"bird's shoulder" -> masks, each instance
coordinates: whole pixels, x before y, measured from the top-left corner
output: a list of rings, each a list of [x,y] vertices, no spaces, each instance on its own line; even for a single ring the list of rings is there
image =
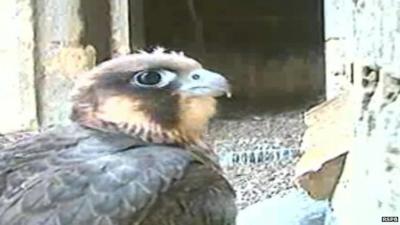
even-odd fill
[[[0,152],[0,224],[58,224],[54,221],[62,221],[62,224],[100,224],[105,221],[111,224],[130,224],[129,221],[137,221],[144,220],[157,209],[151,209],[159,204],[162,199],[170,198],[176,194],[191,193],[201,197],[208,187],[227,184],[211,160],[199,153],[178,147],[159,145],[146,145],[131,139],[106,135],[102,136],[71,127],[47,132],[26,141],[17,144]],[[160,212],[156,215],[161,215],[166,212]]]

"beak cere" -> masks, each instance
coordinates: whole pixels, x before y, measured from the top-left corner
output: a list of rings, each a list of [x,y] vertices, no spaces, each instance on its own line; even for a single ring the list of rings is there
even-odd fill
[[[180,86],[179,91],[189,96],[207,96],[216,97],[224,95],[231,97],[230,85],[227,79],[223,76],[217,73],[208,70],[202,69],[197,70],[193,71],[186,77],[180,81],[181,85]]]

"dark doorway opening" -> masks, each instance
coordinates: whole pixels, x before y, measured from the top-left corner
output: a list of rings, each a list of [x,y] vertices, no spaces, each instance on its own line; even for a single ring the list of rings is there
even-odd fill
[[[212,68],[228,76],[232,81],[234,88],[234,100],[226,104],[240,104],[240,108],[260,109],[283,106],[291,106],[295,103],[303,104],[316,102],[324,98],[325,88],[322,1],[272,0],[268,1],[256,0],[245,1],[237,0],[177,0],[173,1],[157,0],[147,0],[143,2],[144,22],[144,38],[147,46],[152,45],[159,45],[171,48],[184,50],[189,55],[198,59],[206,67]]]

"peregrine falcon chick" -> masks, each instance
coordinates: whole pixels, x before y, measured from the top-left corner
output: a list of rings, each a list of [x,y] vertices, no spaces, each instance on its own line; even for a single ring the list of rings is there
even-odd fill
[[[81,76],[74,94],[70,125],[53,129],[0,151],[0,225],[7,225],[234,225],[236,216],[235,195],[233,189],[224,177],[219,167],[212,159],[213,151],[202,142],[202,135],[215,111],[216,103],[215,97],[229,93],[229,85],[226,79],[220,74],[204,69],[197,61],[177,52],[166,52],[161,47],[151,52],[142,52],[112,59],[101,64]]]

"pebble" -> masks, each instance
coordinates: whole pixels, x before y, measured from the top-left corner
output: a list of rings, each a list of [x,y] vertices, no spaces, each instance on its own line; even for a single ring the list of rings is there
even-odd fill
[[[258,202],[276,196],[283,196],[293,189],[294,167],[301,153],[299,150],[302,137],[306,127],[303,121],[303,114],[305,109],[294,110],[278,113],[269,113],[246,116],[232,120],[214,120],[211,125],[207,137],[213,145],[219,157],[227,178],[232,184],[237,193],[237,205],[241,209]]]

